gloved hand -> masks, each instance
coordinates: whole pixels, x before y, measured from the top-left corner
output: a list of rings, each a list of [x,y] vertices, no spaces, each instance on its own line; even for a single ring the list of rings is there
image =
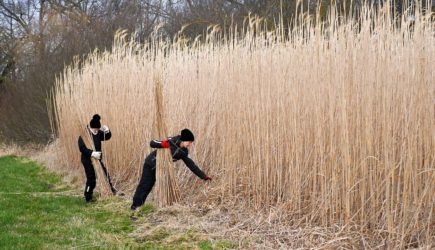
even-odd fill
[[[97,151],[93,151],[91,155],[91,157],[96,158],[94,159],[100,160],[101,158],[101,152]]]
[[[212,181],[212,178],[208,176],[207,176],[203,179],[207,181]]]
[[[102,131],[106,134],[110,131],[108,126],[107,125],[103,125],[101,128]]]

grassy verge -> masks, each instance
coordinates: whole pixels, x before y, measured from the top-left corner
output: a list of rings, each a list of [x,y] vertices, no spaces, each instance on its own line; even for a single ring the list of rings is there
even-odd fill
[[[12,156],[0,157],[0,216],[0,249],[40,249],[79,248],[84,249],[107,248],[115,249],[124,248],[159,249],[225,249],[234,247],[231,242],[221,241],[211,241],[193,229],[183,232],[146,224],[147,217],[156,210],[150,205],[145,205],[139,214],[139,220],[135,222],[131,221],[128,207],[129,201],[119,197],[115,197],[87,205],[83,200],[80,190],[72,190],[62,182],[59,176],[49,173],[45,169],[34,162],[25,159]],[[147,227],[147,233],[141,235],[140,231]]]
[[[107,209],[101,209],[101,204],[85,204],[79,192],[70,191],[61,181],[60,177],[46,172],[41,166],[17,157],[8,156],[0,158],[0,175],[2,179],[0,185],[0,231],[4,232],[0,236],[0,248],[19,248],[24,249],[45,248],[86,247],[107,247],[124,243],[114,241],[115,235],[122,238],[134,229],[128,217],[124,216],[118,216],[114,212]]]

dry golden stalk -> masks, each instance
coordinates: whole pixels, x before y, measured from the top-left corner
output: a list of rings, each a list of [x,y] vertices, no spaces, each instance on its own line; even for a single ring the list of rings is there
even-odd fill
[[[174,167],[172,160],[170,149],[162,149],[158,150],[156,164],[156,185],[155,191],[157,199],[157,203],[159,207],[163,207],[174,204],[180,200],[180,195]],[[166,138],[168,132],[165,119],[163,90],[162,79],[156,76],[155,81],[155,93],[156,110],[153,128],[155,129],[157,138]]]

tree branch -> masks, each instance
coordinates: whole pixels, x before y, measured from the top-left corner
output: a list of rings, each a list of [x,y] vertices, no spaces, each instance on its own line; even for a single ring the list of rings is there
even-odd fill
[[[20,17],[15,14],[11,9],[7,7],[3,0],[0,0],[0,7],[3,9],[0,9],[0,13],[7,17],[8,18],[15,20],[25,31],[29,36],[31,34],[31,30],[26,22]]]

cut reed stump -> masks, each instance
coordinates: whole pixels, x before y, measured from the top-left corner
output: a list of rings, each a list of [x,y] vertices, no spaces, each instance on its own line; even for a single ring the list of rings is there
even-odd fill
[[[180,198],[179,186],[176,180],[176,174],[173,166],[171,154],[169,149],[160,149],[157,154],[156,167],[156,195],[158,207],[163,207],[171,205],[178,202]],[[155,83],[155,97],[156,111],[153,126],[154,134],[161,139],[166,138],[167,134],[167,126],[165,120],[162,82],[160,78],[156,77],[154,81]]]

